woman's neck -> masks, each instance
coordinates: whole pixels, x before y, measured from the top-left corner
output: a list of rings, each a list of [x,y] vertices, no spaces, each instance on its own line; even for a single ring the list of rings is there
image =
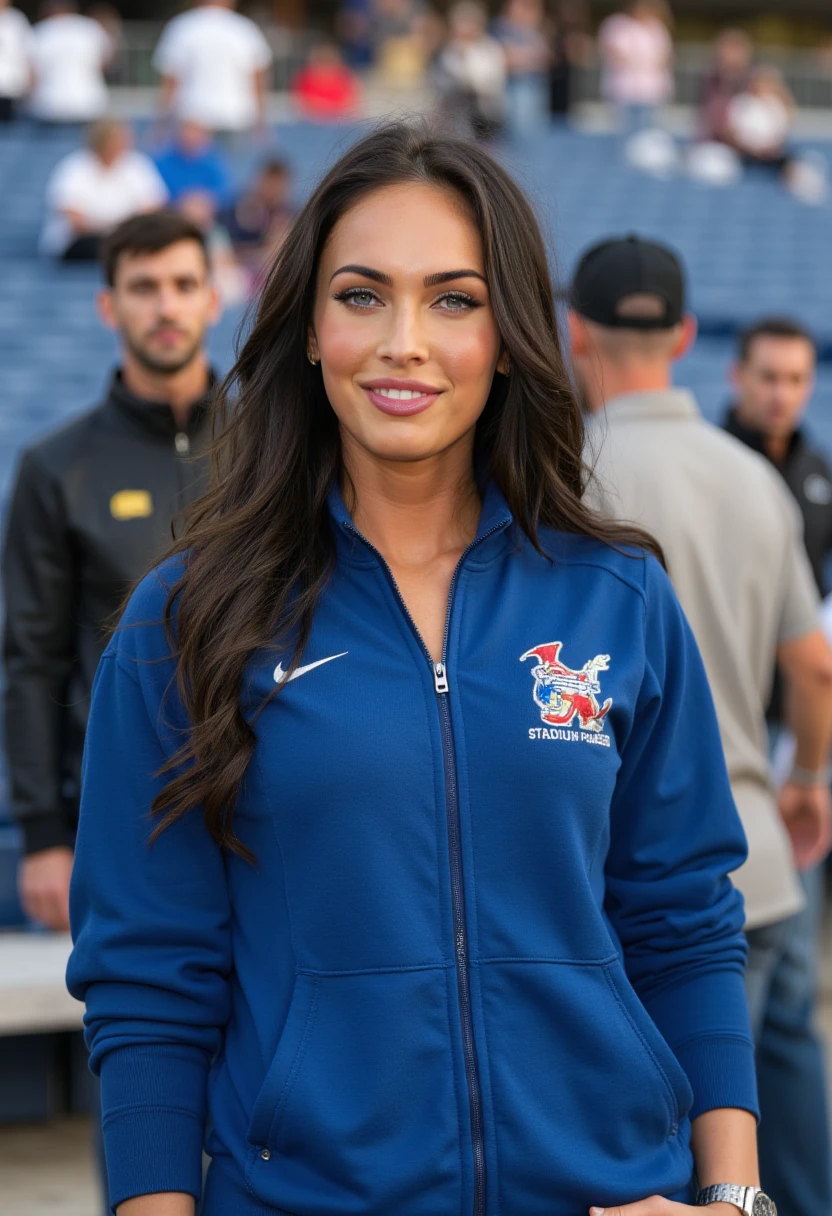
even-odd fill
[[[391,564],[427,565],[441,555],[464,549],[475,537],[480,511],[480,498],[473,472],[473,435],[434,457],[420,461],[386,461],[373,456],[344,434],[343,447],[347,497],[356,527]]]

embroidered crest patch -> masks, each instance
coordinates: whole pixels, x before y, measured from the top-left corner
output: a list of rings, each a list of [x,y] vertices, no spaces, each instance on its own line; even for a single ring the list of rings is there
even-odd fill
[[[559,658],[564,643],[558,641],[535,646],[520,656],[520,662],[535,657],[539,662],[530,670],[534,680],[533,697],[540,712],[541,721],[548,727],[569,728],[577,717],[581,735],[576,731],[530,731],[530,737],[578,738],[596,735],[600,744],[606,717],[613,703],[610,696],[601,704],[600,673],[609,670],[610,655],[599,654],[587,661],[581,669],[570,669]],[[609,738],[603,734],[604,744],[609,745]]]

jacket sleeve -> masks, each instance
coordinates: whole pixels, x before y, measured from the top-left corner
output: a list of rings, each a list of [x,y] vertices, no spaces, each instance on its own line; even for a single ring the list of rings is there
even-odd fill
[[[5,739],[13,815],[23,829],[26,853],[68,843],[66,815],[61,796],[61,747],[68,687],[74,652],[72,560],[63,497],[59,485],[42,466],[35,452],[29,452],[22,458],[7,520],[2,567],[5,605],[4,650],[5,674]]]
[[[81,812],[70,899],[70,915],[74,946],[66,974],[69,991],[86,1003],[85,1032],[93,1071],[101,1077],[102,1120],[112,1206],[137,1195],[168,1191],[200,1195],[207,1074],[228,1017],[228,978],[231,970],[230,913],[224,860],[197,808],[148,844],[153,823],[148,814],[152,800],[165,781],[156,774],[175,746],[178,728],[165,691],[171,674],[171,663],[135,661],[109,649],[101,661],[95,682],[85,756]]]
[[[606,910],[621,943],[629,979],[687,1075],[694,1093],[692,1118],[714,1107],[739,1107],[758,1114],[753,1047],[744,988],[745,945],[743,899],[728,877],[747,857],[745,838],[731,793],[710,690],[696,643],[668,580],[657,561],[646,562],[645,667],[632,727],[626,740],[611,813],[611,839],[606,864]]]

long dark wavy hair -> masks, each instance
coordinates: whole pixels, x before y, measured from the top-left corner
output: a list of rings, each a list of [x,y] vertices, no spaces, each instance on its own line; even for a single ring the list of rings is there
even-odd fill
[[[192,725],[185,743],[163,770],[171,778],[152,804],[157,833],[201,805],[208,830],[222,848],[251,857],[232,827],[235,802],[256,743],[252,715],[243,704],[243,673],[256,650],[278,644],[291,645],[296,667],[310,631],[316,605],[334,565],[334,550],[326,504],[329,486],[342,475],[339,427],[324,390],[320,368],[311,366],[306,355],[318,264],[324,244],[338,219],[370,192],[395,183],[428,183],[457,192],[481,236],[491,302],[503,349],[510,356],[510,377],[498,376],[477,426],[478,463],[500,488],[518,525],[538,549],[540,527],[582,534],[613,546],[658,551],[644,532],[602,518],[584,503],[583,421],[565,365],[544,242],[529,203],[511,178],[482,147],[411,124],[396,123],[376,129],[357,142],[326,175],[298,215],[275,258],[237,361],[217,395],[212,487],[189,511],[183,533],[170,552],[186,554],[184,573],[171,589],[164,618],[177,663],[176,685]]]

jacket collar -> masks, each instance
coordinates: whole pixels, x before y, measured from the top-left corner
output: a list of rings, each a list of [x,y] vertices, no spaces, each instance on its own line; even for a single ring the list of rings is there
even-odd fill
[[[106,404],[135,426],[157,438],[169,440],[182,430],[176,423],[171,406],[167,403],[143,399],[130,392],[124,383],[121,370],[117,369],[113,374],[106,397]],[[207,423],[211,400],[217,381],[217,375],[212,368],[209,373],[209,388],[207,393],[192,404],[185,431],[190,439],[195,438]]]
[[[626,393],[610,399],[599,415],[605,415],[609,421],[624,421],[632,419],[645,419],[686,420],[697,419],[701,416],[695,397],[689,390],[671,387],[666,389],[652,391]]]
[[[731,405],[728,410],[723,421],[723,428],[730,434],[752,449],[766,457],[770,462],[774,463],[766,450],[764,433],[741,422],[737,415],[736,406]],[[791,436],[785,459],[781,467],[785,467],[801,450],[805,443],[805,436],[802,428],[797,428]]]
[[[347,508],[339,485],[334,481],[328,495],[328,508],[332,520],[337,552],[362,564],[376,564],[376,551],[361,535],[355,525]],[[513,523],[513,516],[500,490],[493,481],[487,481],[484,488],[481,512],[476,535],[469,549],[476,547],[478,558],[484,558],[492,540],[499,541]]]

